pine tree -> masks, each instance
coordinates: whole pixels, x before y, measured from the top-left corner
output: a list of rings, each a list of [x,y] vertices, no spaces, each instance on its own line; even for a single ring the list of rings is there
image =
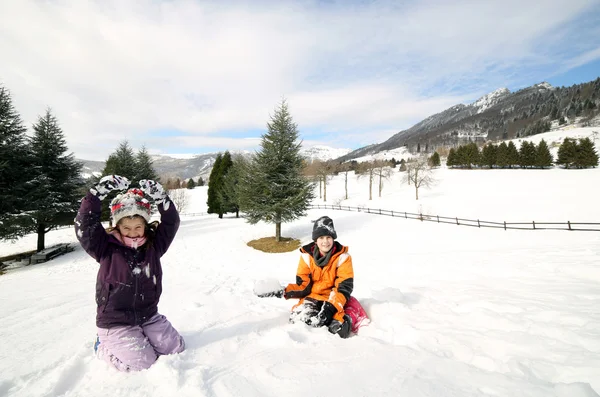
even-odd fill
[[[223,156],[220,152],[216,158],[212,168],[208,183],[207,200],[207,204],[208,208],[207,212],[211,214],[215,213],[219,215],[219,218],[222,218],[223,214],[218,196],[218,190],[221,184],[220,170]]]
[[[222,185],[220,191],[220,198],[226,208],[228,209],[227,212],[235,212],[236,218],[239,217],[239,184],[242,177],[248,168],[248,161],[241,155],[237,155],[232,161],[232,165],[224,176]]]
[[[439,153],[436,151],[430,156],[429,161],[429,165],[432,167],[439,167],[441,164]]]
[[[450,148],[449,152],[448,153],[446,164],[447,167],[453,167],[457,165],[456,158],[456,152],[454,148]],[[401,171],[406,171],[406,166],[403,158],[402,160],[400,170]]]
[[[135,168],[136,173],[131,182],[136,184],[139,180],[144,179],[154,180],[159,182],[159,178],[153,166],[153,162],[144,145],[138,152],[135,156]]]
[[[507,161],[509,168],[516,167],[519,163],[519,152],[515,145],[513,141],[510,141],[507,146]]]
[[[594,143],[590,140],[589,136],[585,138],[581,138],[579,141],[575,164],[578,168],[583,168],[598,167],[598,155],[596,152]]]
[[[240,184],[240,209],[245,212],[249,223],[254,224],[263,221],[275,224],[275,236],[277,242],[281,240],[281,223],[288,222],[305,215],[308,206],[314,197],[313,186],[302,174],[303,160],[300,154],[300,146],[297,127],[289,113],[287,103],[283,100],[267,125],[269,131],[262,136],[261,149],[254,157]]]
[[[503,169],[508,167],[509,165],[509,153],[508,146],[505,142],[501,142],[498,146],[496,156],[496,162],[497,166]]]
[[[233,167],[233,163],[230,152],[226,151],[223,156],[220,169],[220,183],[218,187],[217,194],[223,214],[224,213],[236,212],[236,216],[239,216],[239,209],[236,197],[236,191],[225,187],[227,178]],[[236,178],[233,174],[230,179],[234,179]]]
[[[28,192],[27,183],[31,177],[30,153],[26,145],[26,129],[18,112],[13,108],[11,95],[8,90],[0,85],[0,240],[7,239],[17,239],[33,230],[34,225],[30,216],[26,215],[28,208],[28,200],[24,200]]]
[[[536,166],[542,168],[551,167],[554,159],[551,153],[547,144],[543,138],[537,146],[536,157]]]
[[[194,189],[196,185],[193,179],[194,178],[190,178],[188,181],[187,185],[187,189]]]
[[[497,157],[497,148],[494,144],[490,143],[483,147],[481,157],[481,162],[482,166],[486,166],[490,168],[492,168],[496,165]]]
[[[529,141],[523,141],[520,148],[519,153],[519,165],[523,168],[527,168],[535,166],[536,160],[536,152],[537,152],[535,144]]]
[[[558,157],[556,164],[564,166],[566,168],[570,168],[575,163],[577,155],[578,147],[577,143],[573,139],[569,138],[564,138],[563,142],[559,148],[557,153]]]
[[[99,179],[104,176],[109,175],[117,175],[125,177],[131,182],[131,187],[133,187],[139,182],[135,179],[137,175],[136,159],[133,150],[129,145],[128,141],[124,140],[119,145],[115,152],[111,153],[105,163],[105,166]],[[123,192],[114,191],[109,193],[102,203],[102,220],[110,220],[110,213],[109,206],[112,199],[118,194]]]
[[[37,251],[45,249],[45,234],[49,231],[58,226],[71,223],[79,205],[80,194],[79,189],[83,182],[80,176],[82,164],[76,162],[73,153],[67,155],[67,147],[63,132],[51,110],[47,109],[45,115],[38,118],[37,123],[33,125],[34,133],[30,140],[30,148],[32,153],[33,167],[35,176],[30,182],[31,189],[28,199],[30,203],[38,237],[37,244]]]

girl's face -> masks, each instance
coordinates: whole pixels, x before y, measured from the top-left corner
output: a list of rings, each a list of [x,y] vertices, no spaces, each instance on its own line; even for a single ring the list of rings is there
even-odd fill
[[[328,253],[331,249],[333,245],[333,238],[330,236],[321,236],[317,238],[316,242],[317,246],[319,249],[321,254],[324,255]]]
[[[138,216],[132,218],[128,217],[122,218],[117,225],[117,227],[121,235],[126,237],[133,238],[143,237],[145,233],[146,221],[142,218]]]

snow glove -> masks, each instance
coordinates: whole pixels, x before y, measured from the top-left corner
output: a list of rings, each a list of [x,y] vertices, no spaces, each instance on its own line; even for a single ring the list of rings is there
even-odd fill
[[[318,321],[315,327],[329,326],[332,322],[334,315],[338,312],[334,305],[327,301],[323,303],[321,310],[318,315]]]
[[[102,200],[113,190],[125,190],[129,187],[130,183],[127,178],[116,175],[108,175],[101,178],[99,182],[93,187],[89,190],[93,195]]]
[[[167,199],[167,194],[161,184],[153,180],[141,179],[139,183],[141,190],[147,195],[153,199],[156,205],[163,204]]]
[[[284,289],[283,287],[280,289],[275,291],[271,291],[263,293],[257,294],[258,297],[263,298],[269,297],[284,298]]]

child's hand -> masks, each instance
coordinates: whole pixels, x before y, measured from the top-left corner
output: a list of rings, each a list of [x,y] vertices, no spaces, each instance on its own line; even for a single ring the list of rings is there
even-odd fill
[[[152,198],[157,205],[164,203],[167,197],[167,195],[163,188],[161,184],[153,180],[148,180],[144,179],[139,181],[140,188],[145,194]]]
[[[116,175],[107,175],[100,179],[100,181],[95,186],[90,189],[90,192],[101,200],[102,200],[113,190],[125,190],[129,187],[130,183],[127,178]]]

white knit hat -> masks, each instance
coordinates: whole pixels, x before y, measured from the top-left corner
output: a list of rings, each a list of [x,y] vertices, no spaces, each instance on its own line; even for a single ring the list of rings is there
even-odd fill
[[[144,198],[144,193],[139,189],[133,188],[122,194],[117,195],[110,203],[111,216],[115,225],[124,217],[132,217],[138,215],[144,218],[148,223],[151,215],[151,206],[148,200]]]

